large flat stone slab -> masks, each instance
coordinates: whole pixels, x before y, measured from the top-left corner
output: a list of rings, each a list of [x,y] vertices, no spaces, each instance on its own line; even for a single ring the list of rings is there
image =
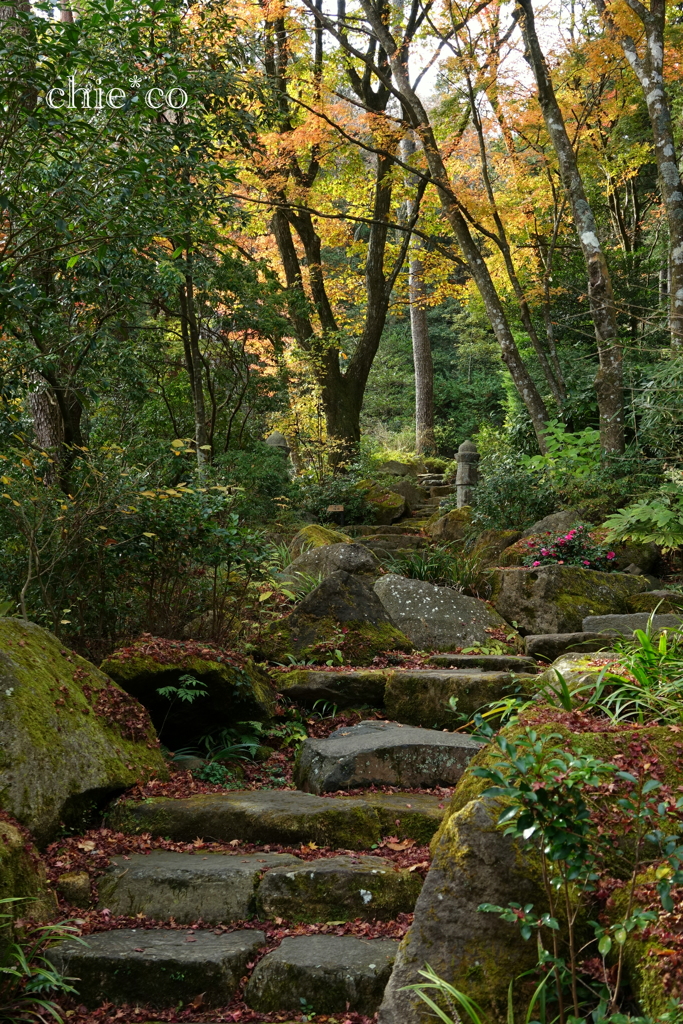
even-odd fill
[[[594,653],[609,646],[609,636],[599,632],[592,631],[557,634],[528,635],[524,638],[525,650],[528,655],[552,661],[566,653],[571,652]]]
[[[457,710],[469,717],[485,705],[514,693],[520,686],[524,688],[531,685],[529,681],[532,677],[514,677],[508,672],[495,672],[459,670],[435,670],[397,670],[390,674],[385,691],[385,706],[387,715],[396,721],[433,729],[454,728],[460,723],[449,708],[449,699],[457,696]]]
[[[667,628],[677,628],[683,624],[683,616],[675,614],[664,614],[651,616],[649,612],[636,612],[638,613],[588,616],[583,619],[583,630],[601,633],[610,633],[631,636],[636,629],[646,630],[649,622],[652,621],[652,629],[657,630]]]
[[[320,700],[334,702],[340,709],[367,704],[373,707],[382,707],[384,702],[384,691],[386,683],[386,672],[382,670],[352,671],[323,671],[308,669],[296,669],[290,672],[278,674],[276,678],[276,684],[279,690],[292,700],[310,707]]]
[[[281,917],[291,922],[307,922],[346,921],[358,918],[365,920],[391,920],[402,912],[412,912],[422,886],[422,878],[407,870],[396,870],[392,861],[380,857],[343,855],[290,866],[274,867],[265,874],[259,888],[258,896],[260,911],[265,918]]]
[[[439,668],[478,669],[483,671],[529,673],[536,672],[538,667],[533,658],[516,655],[443,654],[430,656],[429,662]]]
[[[227,1004],[235,993],[249,961],[266,940],[263,931],[245,930],[219,935],[206,931],[124,929],[98,933],[87,936],[82,943],[71,940],[58,944],[47,952],[48,959],[65,975],[77,978],[78,1000],[91,1009],[106,1002],[144,1004],[160,1008],[189,1003],[202,993],[205,1006],[219,1006]]]
[[[371,1016],[379,1006],[399,944],[393,940],[377,939],[367,940],[349,936],[316,935],[285,938],[277,949],[262,959],[255,969],[246,989],[246,1002],[252,1008],[264,1013],[286,1010],[301,1011],[303,999],[312,1006],[315,1013],[359,1012]]]
[[[314,842],[319,846],[347,849],[368,849],[381,838],[380,818],[371,804],[358,800],[335,801],[299,791],[284,790],[236,791],[223,794],[204,794],[182,799],[155,797],[139,802],[120,800],[113,808],[108,818],[109,826],[130,833],[146,832],[188,843],[199,837],[204,840],[226,842],[237,839],[247,842],[292,845]]]
[[[395,625],[420,649],[447,650],[454,647],[482,645],[490,642],[491,638],[486,629],[504,629],[512,635],[514,631],[493,608],[478,599],[466,596],[448,587],[436,586],[425,581],[410,579],[393,574],[387,574],[376,581],[374,589]]]
[[[295,771],[296,784],[303,790],[316,793],[333,792],[341,789],[378,785],[427,788],[454,785],[481,744],[468,735],[416,728],[392,722],[368,720],[354,726],[337,730],[325,739],[307,739],[301,749]]]
[[[262,853],[250,855],[208,853],[191,854],[160,850],[147,854],[134,854],[127,857],[114,857],[108,872],[98,880],[99,908],[109,908],[113,913],[133,916],[140,914],[157,921],[167,921],[172,918],[181,925],[202,921],[210,925],[250,919],[256,911],[255,895],[262,873],[273,867],[290,868],[303,863],[292,855]]]

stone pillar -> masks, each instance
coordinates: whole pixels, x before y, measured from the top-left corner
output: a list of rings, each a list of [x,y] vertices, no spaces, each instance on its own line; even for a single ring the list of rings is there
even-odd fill
[[[472,502],[473,490],[477,483],[478,477],[478,464],[480,456],[473,441],[467,440],[460,445],[456,458],[458,465],[457,469],[456,482],[457,507],[469,506]]]

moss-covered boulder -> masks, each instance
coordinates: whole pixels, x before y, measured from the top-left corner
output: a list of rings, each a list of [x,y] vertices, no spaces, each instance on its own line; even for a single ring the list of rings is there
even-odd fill
[[[463,506],[438,517],[428,525],[427,532],[434,541],[440,543],[463,542],[471,529],[471,507]]]
[[[379,525],[389,525],[400,519],[407,513],[408,505],[406,498],[401,494],[390,491],[376,491],[372,490],[367,496],[373,510],[375,522]]]
[[[290,654],[295,660],[321,664],[336,658],[335,651],[339,651],[346,665],[368,666],[377,655],[394,650],[412,652],[412,644],[394,625],[379,599],[367,585],[355,576],[340,571],[331,574],[301,602],[288,618],[271,626],[259,644],[259,655],[276,663],[286,663]]]
[[[627,612],[627,598],[646,589],[650,585],[645,577],[595,571],[574,566],[552,565],[532,569],[510,568],[493,570],[491,575],[492,589],[490,600],[498,613],[508,622],[515,622],[521,634],[567,633],[580,632],[583,628],[583,620],[588,616]]]
[[[211,646],[205,647],[195,642],[170,642],[144,636],[138,642],[113,654],[102,663],[101,668],[125,690],[147,708],[163,742],[169,747],[186,746],[198,737],[215,729],[252,718],[268,718],[274,713],[275,695],[269,676],[250,660],[240,662],[229,654]],[[204,692],[190,701],[176,698],[173,694],[161,695],[158,691],[167,687],[179,688],[185,674],[205,684]]]
[[[294,559],[307,550],[325,546],[330,544],[347,543],[352,543],[352,539],[344,533],[316,524],[309,524],[301,529],[294,537],[290,545],[290,551]]]
[[[105,799],[133,785],[137,781],[168,774],[146,709],[92,664],[67,649],[55,636],[35,624],[5,617],[0,620],[0,806],[30,830],[39,846],[53,838],[61,823],[78,825],[84,814]]]
[[[484,531],[477,536],[470,553],[474,557],[479,558],[486,565],[498,564],[501,554],[520,538],[520,531],[510,530],[500,530],[493,529]]]
[[[504,801],[483,795],[490,783],[474,774],[474,768],[498,763],[492,744],[475,756],[456,786],[448,813],[432,842],[433,861],[415,909],[414,921],[402,943],[379,1015],[379,1024],[428,1024],[434,1017],[405,987],[419,981],[419,971],[427,962],[440,976],[483,1006],[488,1021],[503,1023],[507,1018],[508,985],[514,980],[514,1003],[525,1012],[531,991],[522,975],[536,965],[536,943],[521,940],[518,926],[502,922],[498,915],[479,912],[480,903],[532,905],[539,916],[546,908],[539,856],[510,838],[497,823]],[[680,753],[672,743],[669,727],[615,728],[603,719],[603,732],[590,731],[589,723],[579,719],[570,726],[558,715],[555,721],[538,720],[537,731],[558,735],[557,745],[563,749],[576,748],[607,761],[638,752],[645,764],[676,791],[681,781]],[[641,1007],[653,1014],[665,1008],[664,987],[645,945],[634,946],[627,963],[632,983],[642,1000]],[[580,910],[578,920],[583,942],[592,935]],[[522,727],[514,724],[503,730],[508,739],[514,739]],[[560,939],[564,933],[564,923],[560,916]],[[606,790],[606,799],[613,803],[613,796]],[[576,732],[581,726],[588,731]]]
[[[680,614],[683,609],[683,594],[664,590],[658,590],[636,594],[629,597],[626,602],[629,612],[633,613],[644,612],[654,612],[658,614]]]
[[[455,718],[450,701],[455,698],[458,713],[470,716],[492,702],[501,700],[521,691],[532,694],[538,689],[537,676],[516,676],[506,671],[471,671],[460,669],[453,671],[435,670],[401,670],[388,672],[385,693],[385,705],[388,718],[402,723],[434,729],[455,729],[459,720]]]
[[[437,973],[484,1008],[486,1021],[506,1022],[508,983],[534,967],[537,955],[535,942],[521,942],[518,926],[501,921],[497,914],[478,912],[479,905],[485,902],[505,906],[511,902],[533,905],[541,914],[545,908],[540,863],[531,869],[518,844],[497,827],[499,809],[495,801],[474,800],[452,815],[433,846],[434,858],[416,905],[413,924],[400,945],[394,969],[386,989],[378,1018],[380,1024],[431,1024],[435,1016],[416,995],[405,988],[420,981],[419,971],[428,963]],[[521,1009],[534,986],[521,980],[515,987]]]
[[[5,818],[0,818],[0,900],[15,899],[16,903],[0,905],[0,912],[18,918],[46,921],[52,917],[57,907],[55,896],[48,887],[45,868],[38,852],[17,824]]]

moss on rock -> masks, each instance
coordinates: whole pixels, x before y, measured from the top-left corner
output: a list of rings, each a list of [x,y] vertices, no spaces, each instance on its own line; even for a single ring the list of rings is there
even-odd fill
[[[167,770],[149,717],[144,707],[89,662],[65,648],[54,635],[32,623],[8,618],[0,619],[0,806],[30,830],[39,845],[50,841],[61,824],[79,824],[85,812],[112,795],[153,776],[167,778]]]
[[[1,905],[0,911],[4,914],[41,921],[50,920],[57,908],[55,896],[48,887],[44,865],[37,851],[13,822],[0,819],[0,900],[17,899],[18,903]]]
[[[509,564],[501,561],[501,554],[509,549],[509,546],[519,539],[521,531],[491,529],[484,531],[478,535],[471,549],[471,556],[480,558],[484,564]]]
[[[369,666],[375,657],[389,651],[396,650],[411,653],[413,646],[403,633],[389,623],[345,622],[343,632],[339,624],[332,617],[319,618],[300,614],[297,619],[295,628],[288,627],[287,620],[272,629],[259,645],[259,651],[268,661],[285,664],[289,653],[297,660],[320,665],[335,657],[335,651],[339,650],[346,665]]]
[[[628,597],[649,587],[647,578],[620,573],[609,573],[585,569],[575,566],[552,565],[531,569],[511,568],[494,570],[491,574],[492,591],[490,601],[502,617],[509,622],[516,621],[520,632],[524,634],[563,633],[580,632],[585,616],[627,612]]]
[[[444,515],[438,514],[435,519],[431,517],[426,531],[432,539],[440,543],[457,542],[464,542],[466,537],[471,530],[471,509],[468,505],[452,510]]]
[[[342,532],[336,531],[318,524],[309,524],[302,528],[294,537],[290,545],[290,551],[294,559],[307,550],[338,543],[353,543],[352,539]]]

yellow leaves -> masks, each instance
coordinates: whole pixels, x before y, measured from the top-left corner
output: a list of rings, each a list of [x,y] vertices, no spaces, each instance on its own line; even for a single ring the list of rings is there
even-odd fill
[[[268,591],[260,594],[258,599],[259,603],[263,603],[273,596],[274,591]]]
[[[158,535],[152,532],[145,532],[144,531],[143,536],[149,538],[154,538]]]
[[[3,485],[7,486],[9,485],[11,481],[9,477],[7,476],[2,476],[1,478],[0,476],[0,481]]]

